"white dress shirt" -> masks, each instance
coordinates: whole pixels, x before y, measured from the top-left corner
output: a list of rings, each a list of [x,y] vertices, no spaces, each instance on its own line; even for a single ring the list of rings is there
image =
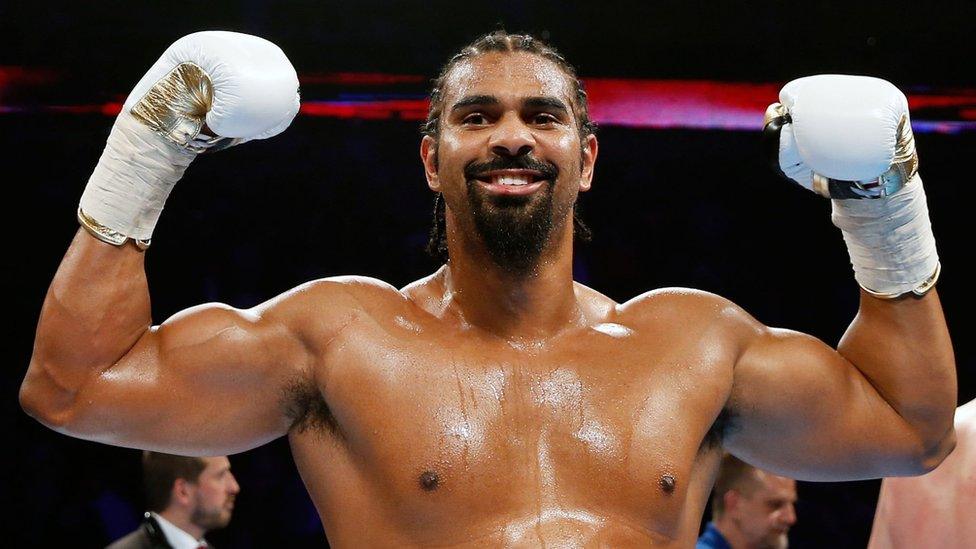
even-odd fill
[[[191,535],[170,522],[155,512],[150,513],[158,522],[166,539],[174,549],[196,549],[202,545],[210,546],[204,538],[196,539]]]

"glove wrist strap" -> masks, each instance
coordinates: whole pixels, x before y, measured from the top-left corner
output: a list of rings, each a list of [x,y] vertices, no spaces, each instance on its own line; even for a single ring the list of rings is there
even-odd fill
[[[80,224],[87,232],[100,241],[116,246],[121,246],[130,240],[135,244],[137,248],[144,251],[151,245],[151,239],[138,239],[129,237],[119,232],[109,228],[101,224],[85,212],[80,206],[77,211],[77,218]]]
[[[909,292],[899,293],[896,292],[892,293],[877,292],[859,284],[862,290],[874,297],[879,299],[892,300],[897,299],[910,293],[916,296],[923,296],[934,288],[941,274],[941,262],[936,264],[936,269],[930,277],[924,281],[917,287]]]

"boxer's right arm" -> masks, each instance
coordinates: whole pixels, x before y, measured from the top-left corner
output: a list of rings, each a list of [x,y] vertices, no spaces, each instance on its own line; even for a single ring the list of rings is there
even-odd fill
[[[106,443],[187,454],[216,454],[242,451],[283,434],[290,425],[282,405],[282,389],[297,376],[308,375],[313,356],[303,336],[309,328],[328,336],[330,319],[340,318],[345,296],[340,284],[320,283],[245,312],[221,305],[205,305],[181,313],[159,326],[152,326],[148,287],[143,267],[143,253],[167,195],[197,152],[250,139],[269,137],[285,129],[297,111],[297,76],[282,51],[268,41],[245,35],[217,32],[192,34],[174,43],[136,86],[115,123],[104,152],[83,194],[78,214],[82,225],[54,278],[41,311],[32,360],[20,394],[24,410],[58,431]],[[317,327],[299,325],[309,301],[320,297],[329,302],[328,313],[317,318]],[[223,138],[211,138],[200,131],[206,127]]]
[[[206,304],[180,312],[156,327],[152,325],[148,290],[143,265],[143,254],[133,246],[116,247],[101,242],[79,230],[55,277],[42,307],[32,359],[19,397],[25,410],[48,427],[68,435],[114,445],[193,455],[217,455],[245,451],[285,434],[295,419],[287,415],[286,388],[311,375],[318,353],[315,345],[339,331],[359,307],[340,283],[324,281],[312,283],[252,309],[240,310],[220,304]],[[313,317],[307,314],[309,308],[323,312]]]

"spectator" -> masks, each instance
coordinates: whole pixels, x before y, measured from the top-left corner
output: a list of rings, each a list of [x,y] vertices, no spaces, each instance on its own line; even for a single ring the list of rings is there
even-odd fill
[[[696,549],[785,549],[788,545],[787,533],[796,521],[794,505],[797,499],[795,481],[753,467],[730,455],[726,455],[723,459],[712,495],[712,519],[697,542]]]
[[[230,470],[230,463],[226,456],[198,458],[178,456],[152,452],[143,452],[143,478],[148,510],[143,523],[138,529],[109,545],[107,549],[197,549],[211,547],[204,537],[207,532],[227,525],[230,521],[236,496],[241,489]]]

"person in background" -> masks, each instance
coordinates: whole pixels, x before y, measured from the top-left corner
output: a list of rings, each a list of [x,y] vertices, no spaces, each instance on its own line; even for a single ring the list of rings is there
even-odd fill
[[[973,509],[976,504],[976,398],[957,408],[955,416],[957,443],[955,449],[935,470],[922,476],[909,478],[887,478],[882,481],[877,508],[868,549],[881,549],[911,547],[938,547],[942,549],[969,548],[976,547],[976,522]]]
[[[107,549],[200,549],[212,546],[203,538],[206,532],[224,527],[230,522],[236,497],[241,489],[230,469],[230,462],[226,456],[208,457],[186,457],[146,451],[143,455],[144,485],[148,511],[142,524],[139,528],[109,545]]]
[[[796,522],[795,503],[797,499],[795,480],[775,475],[747,464],[731,455],[727,455],[723,458],[711,499],[713,520],[709,523],[696,544],[696,549],[785,549],[788,545],[788,531]]]

